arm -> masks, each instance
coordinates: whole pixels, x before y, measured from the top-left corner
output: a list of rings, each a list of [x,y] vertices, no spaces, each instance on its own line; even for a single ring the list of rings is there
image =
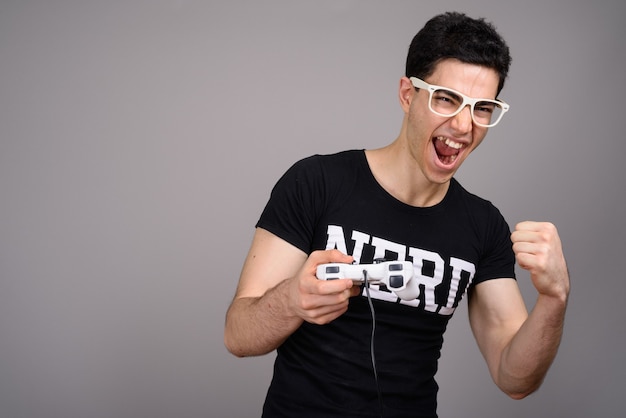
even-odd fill
[[[244,264],[235,297],[227,311],[224,337],[225,345],[230,352],[240,357],[265,354],[275,349],[305,321],[320,324],[328,323],[342,314],[347,310],[349,297],[356,295],[359,289],[349,280],[320,281],[314,276],[318,264],[333,262],[352,262],[352,257],[343,254],[336,250],[314,252],[308,258],[305,253],[278,237],[265,230],[258,228],[255,233],[250,250]]]
[[[490,280],[477,285],[469,303],[470,323],[480,349],[487,362],[492,377],[499,388],[513,398],[521,399],[538,389],[555,357],[561,340],[564,319],[569,290],[569,277],[558,234],[556,228],[550,223],[524,222],[518,224],[511,237],[518,264],[528,271],[538,294],[536,304],[528,315],[519,289],[515,280]]]

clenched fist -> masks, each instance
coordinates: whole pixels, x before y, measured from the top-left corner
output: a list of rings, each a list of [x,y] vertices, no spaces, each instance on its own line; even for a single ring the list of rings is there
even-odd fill
[[[511,238],[518,265],[529,272],[534,285],[538,292],[543,295],[564,298],[568,297],[570,285],[566,262],[563,254],[561,242],[557,229],[552,223],[527,221],[517,224]]]

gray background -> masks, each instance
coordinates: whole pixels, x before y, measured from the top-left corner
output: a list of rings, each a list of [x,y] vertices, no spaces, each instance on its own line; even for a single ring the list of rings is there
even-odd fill
[[[511,401],[494,387],[468,328],[465,303],[450,322],[439,375],[441,417],[610,417],[623,408],[625,382],[624,337],[625,174],[625,10],[623,0],[573,1],[359,1],[349,0],[216,2],[188,0],[80,1],[1,0],[0,11],[0,414],[2,418],[258,417],[271,373],[273,355],[237,360],[223,349],[223,322],[257,218],[276,179],[296,160],[311,154],[383,146],[396,137],[403,116],[395,95],[409,41],[428,18],[444,10],[458,10],[493,21],[509,42],[514,59],[511,75],[502,95],[512,109],[457,174],[464,186],[498,205],[511,224],[527,219],[553,221],[560,229],[574,282],[562,348],[541,390],[524,401]],[[529,306],[535,299],[528,277],[522,272],[519,279]]]

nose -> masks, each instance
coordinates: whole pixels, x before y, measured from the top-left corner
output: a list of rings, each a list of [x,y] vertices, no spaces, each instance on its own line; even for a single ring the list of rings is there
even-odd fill
[[[452,127],[459,132],[463,132],[463,133],[471,131],[473,123],[471,112],[471,108],[470,105],[466,105],[459,113],[452,117]]]

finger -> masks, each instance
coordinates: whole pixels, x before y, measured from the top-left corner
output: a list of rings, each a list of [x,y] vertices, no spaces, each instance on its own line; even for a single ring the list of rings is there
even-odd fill
[[[325,295],[329,295],[336,294],[344,292],[350,293],[350,289],[355,286],[353,281],[350,279],[338,279],[334,280],[318,280],[316,286],[318,291],[314,293]]]
[[[523,269],[531,271],[541,271],[545,269],[550,259],[550,249],[548,245],[523,242],[514,244],[513,248],[517,262]]]
[[[345,313],[348,308],[347,304],[339,307],[335,306],[330,309],[326,309],[317,311],[312,313],[309,311],[310,315],[304,318],[308,322],[320,325],[323,325],[333,321],[334,320]]]
[[[525,253],[538,255],[542,254],[546,254],[549,250],[548,246],[546,244],[539,242],[533,242],[529,240],[521,240],[523,241],[513,242],[513,250],[516,254]]]
[[[525,242],[537,244],[553,244],[558,242],[558,236],[555,232],[555,230],[549,227],[541,228],[537,230],[518,230],[514,231],[511,235],[511,240],[514,244],[519,243]]]
[[[536,257],[534,255],[527,253],[518,253],[520,254],[516,254],[516,258],[518,265],[522,268],[526,270],[532,270],[535,266],[536,261]]]
[[[316,266],[320,264],[331,263],[352,263],[354,257],[344,254],[338,250],[334,249],[332,250],[323,250],[315,251],[309,256],[309,260]]]
[[[551,227],[549,226],[553,226],[552,224],[548,222],[526,221],[522,221],[517,224],[515,230],[524,231],[540,231]]]
[[[353,286],[349,289],[350,291],[350,297],[355,297],[361,295],[363,289],[362,288],[360,285],[353,284]]]
[[[536,239],[534,238],[535,232],[521,231],[515,230],[511,235],[511,240],[513,244],[519,243],[522,242],[532,242]]]
[[[302,280],[302,289],[310,293],[323,294],[330,294],[343,291],[352,287],[352,280],[317,280],[317,268],[320,264],[333,263],[345,263],[349,264],[353,262],[353,257],[345,254],[336,249],[334,250],[314,251],[309,257],[303,270],[306,274],[311,275],[313,280]]]
[[[340,292],[329,294],[315,294],[311,293],[304,296],[301,300],[301,308],[304,310],[309,312],[309,315],[315,316],[338,309],[345,305],[347,306],[351,293],[350,289],[345,289]]]
[[[532,234],[536,234],[547,239],[558,235],[558,233],[555,225],[549,222],[541,222],[525,221],[517,224],[514,233],[521,234],[529,233]]]
[[[511,240],[514,242],[536,242],[542,237],[541,230],[535,227],[526,226],[520,227],[518,223],[518,225],[511,235]]]
[[[354,283],[351,279],[319,280],[316,275],[316,268],[312,271],[308,271],[299,278],[299,291],[301,294],[324,295],[328,295],[337,294],[345,291],[349,292],[349,289],[353,287]]]

